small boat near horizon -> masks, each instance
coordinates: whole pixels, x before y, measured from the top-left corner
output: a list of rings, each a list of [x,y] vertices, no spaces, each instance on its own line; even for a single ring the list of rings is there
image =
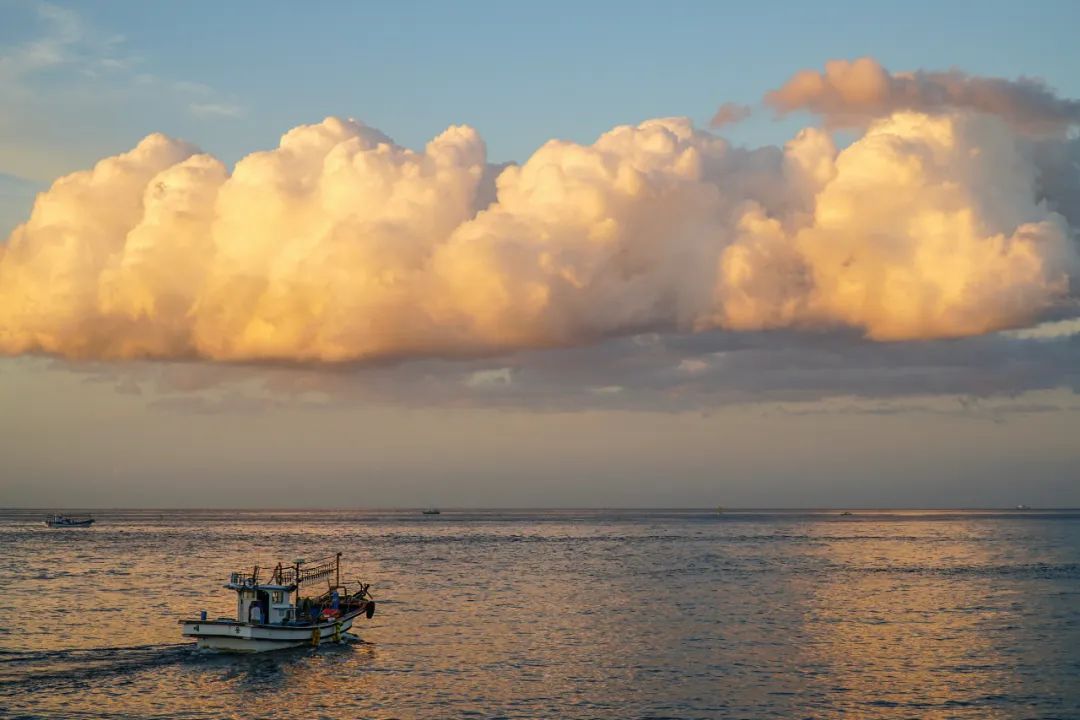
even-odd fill
[[[363,615],[370,619],[374,616],[375,602],[369,594],[369,584],[356,581],[351,587],[341,582],[340,553],[311,563],[297,559],[290,565],[278,563],[263,581],[259,572],[269,569],[255,566],[252,571],[233,572],[224,588],[236,592],[236,618],[222,617],[209,621],[204,610],[200,619],[180,620],[183,636],[197,639],[197,648],[225,652],[256,653],[308,645],[316,646],[325,641],[341,642],[356,618]],[[315,596],[302,597],[300,587],[325,580],[326,590]]]
[[[44,525],[51,528],[64,528],[87,527],[91,526],[96,520],[91,516],[67,516],[57,513],[47,515],[44,521]]]
[[[422,514],[425,515],[440,515],[441,511],[436,508],[423,509]]]

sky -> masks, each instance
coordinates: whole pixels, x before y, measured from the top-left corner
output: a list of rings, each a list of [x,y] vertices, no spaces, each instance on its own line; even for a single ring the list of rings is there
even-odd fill
[[[314,3],[53,3],[0,1],[0,496],[0,507],[290,507],[987,507],[1080,505],[1080,258],[1080,47],[1072,40],[1080,11],[1076,3],[907,3],[901,8],[870,3],[781,4],[508,3]]]

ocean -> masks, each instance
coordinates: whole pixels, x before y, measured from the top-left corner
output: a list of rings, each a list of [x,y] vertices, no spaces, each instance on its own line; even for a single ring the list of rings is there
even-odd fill
[[[834,718],[1080,718],[1080,512],[880,511],[757,511],[716,513],[698,510],[444,511],[435,517],[409,511],[98,511],[90,529],[47,529],[40,523],[44,511],[0,510],[0,718]],[[234,594],[221,587],[232,570],[342,551],[347,577],[370,582],[378,606],[374,619],[357,621],[354,641],[252,656],[200,654],[179,635],[179,618],[234,614]]]

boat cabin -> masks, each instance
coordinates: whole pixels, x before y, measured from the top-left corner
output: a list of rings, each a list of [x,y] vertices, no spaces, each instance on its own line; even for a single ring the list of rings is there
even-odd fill
[[[295,620],[295,608],[292,597],[297,587],[290,585],[270,584],[256,584],[250,575],[245,577],[240,573],[233,572],[224,588],[237,591],[237,621],[255,624],[284,624]]]
[[[367,586],[361,583],[356,593],[352,593],[340,580],[340,554],[308,564],[298,559],[291,565],[279,564],[270,571],[268,579],[260,580],[260,572],[270,569],[257,566],[250,572],[233,572],[224,587],[237,593],[237,622],[258,625],[281,625],[310,623],[318,620],[322,615],[337,616],[356,606],[366,597]],[[311,583],[320,580],[326,583],[322,593],[314,597],[301,597],[300,586],[310,587]]]

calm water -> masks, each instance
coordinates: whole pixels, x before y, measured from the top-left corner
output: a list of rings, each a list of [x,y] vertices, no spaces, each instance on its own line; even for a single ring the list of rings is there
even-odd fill
[[[859,513],[849,518],[833,513],[553,512],[448,512],[429,518],[414,512],[98,512],[99,525],[87,530],[50,530],[38,525],[39,513],[0,511],[0,569],[6,582],[0,596],[0,717],[284,718],[639,717],[1080,718],[1080,513]],[[363,641],[247,657],[206,655],[181,642],[177,620],[206,608],[211,617],[233,612],[231,593],[220,588],[229,571],[242,564],[325,554],[340,549],[353,574],[373,583],[378,613],[355,627]]]

